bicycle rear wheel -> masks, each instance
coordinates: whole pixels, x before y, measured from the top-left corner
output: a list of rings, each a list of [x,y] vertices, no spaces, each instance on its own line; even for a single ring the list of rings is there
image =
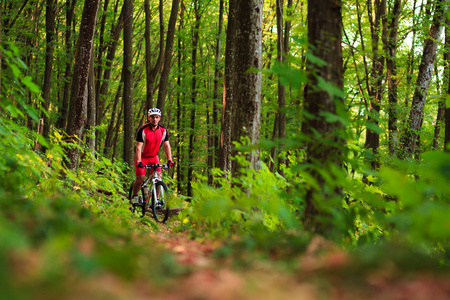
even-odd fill
[[[154,219],[158,222],[163,223],[167,221],[170,212],[169,205],[169,194],[168,189],[165,183],[159,180],[154,186],[152,190],[152,211]],[[157,193],[158,189],[160,191],[158,199]]]

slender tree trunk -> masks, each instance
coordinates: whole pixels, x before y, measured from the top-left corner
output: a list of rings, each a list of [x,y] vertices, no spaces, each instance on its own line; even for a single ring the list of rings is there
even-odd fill
[[[218,164],[219,168],[223,171],[226,177],[227,172],[231,171],[231,116],[233,101],[232,103],[233,96],[233,87],[235,79],[233,74],[236,74],[235,65],[235,47],[236,42],[235,40],[236,36],[235,32],[238,30],[237,13],[237,1],[229,1],[228,20],[226,38],[225,65],[224,87],[222,107],[221,127],[220,140],[220,146]]]
[[[370,74],[369,102],[367,122],[378,126],[379,120],[379,115],[381,104],[383,89],[383,82],[384,58],[380,53],[379,49],[380,27],[380,21],[385,27],[386,0],[368,0],[367,5],[368,9],[372,40],[372,53],[373,59]],[[372,168],[376,169],[379,167],[379,163],[377,155],[380,142],[379,133],[369,128],[366,129],[366,135],[365,148],[371,150],[373,157],[369,157]],[[374,8],[376,12],[372,12],[372,6],[371,1],[375,2]]]
[[[96,76],[97,79],[95,88],[96,88],[95,94],[96,96],[95,102],[97,107],[98,106],[101,84],[102,80],[101,80],[104,69],[104,65],[103,58],[104,53],[107,49],[107,43],[105,43],[106,20],[108,12],[109,0],[104,0],[103,8],[102,13],[100,24],[99,43],[97,51]]]
[[[50,103],[50,97],[51,85],[53,62],[53,56],[55,45],[54,41],[55,33],[55,22],[57,5],[56,0],[46,0],[46,48],[44,81],[43,90],[44,108],[47,113],[49,111]],[[50,123],[47,114],[43,114],[44,122],[44,128],[43,135],[47,137],[50,131]]]
[[[131,168],[134,164],[134,125],[133,102],[133,66],[132,62],[133,52],[132,46],[133,42],[133,0],[125,0],[123,9],[124,13],[124,27],[123,34],[124,44],[123,67],[124,86],[123,90],[124,116],[124,140],[123,159]]]
[[[241,143],[241,137],[247,139],[245,143],[253,145],[258,144],[260,133],[261,111],[261,74],[260,70],[262,66],[262,24],[263,0],[250,0],[246,1],[234,0],[230,0],[230,14],[229,19],[234,18],[235,25],[233,26],[231,31],[227,32],[227,38],[231,36],[231,41],[234,42],[232,53],[235,57],[232,62],[233,64],[234,76],[231,87],[233,93],[229,94],[227,88],[227,105],[230,100],[232,104],[231,118],[232,120],[231,129],[231,142],[236,142]],[[260,157],[259,148],[245,154],[246,160],[251,164],[248,166],[242,166],[238,159],[231,162],[231,172],[233,177],[238,177],[242,168],[250,168],[256,170],[260,169]],[[233,148],[232,154],[237,155],[239,151]]]
[[[199,33],[201,16],[199,10],[199,5],[198,0],[194,0],[195,25],[193,30],[192,57],[192,76],[191,99],[191,105],[190,125],[189,144],[188,155],[188,159],[190,163],[188,169],[187,184],[187,196],[192,197],[193,195],[191,182],[193,181],[193,167],[192,163],[194,162],[193,154],[194,155],[195,128],[196,106],[196,100],[198,91],[197,88],[197,50],[199,39]]]
[[[211,171],[214,166],[213,167],[214,161],[214,141],[212,118],[212,106],[214,106],[209,104],[211,103],[206,103],[206,113],[207,135],[207,171],[206,169],[207,175],[208,180],[207,178],[208,185],[212,185],[213,181],[213,176]]]
[[[178,71],[177,84],[178,88],[177,101],[177,129],[178,133],[182,132],[182,118],[184,114],[183,109],[181,105],[181,98],[185,95],[182,93],[181,82],[182,78],[181,77],[184,72],[181,61],[182,61],[184,53],[184,45],[182,42],[182,37],[180,34],[178,37],[178,53],[177,51],[178,59]],[[183,147],[182,147],[184,139],[182,134],[177,134],[177,150],[176,154],[177,160],[177,190],[179,194],[183,193],[184,171],[183,173],[184,168],[182,166],[183,158],[182,160]],[[182,32],[184,24],[184,14],[185,6],[182,0],[181,6],[178,29],[179,32]]]
[[[41,10],[38,5],[38,3],[35,3],[33,8],[30,8],[25,16],[31,20],[29,23],[28,29],[31,34],[27,35],[25,41],[25,46],[28,50],[25,57],[25,62],[27,66],[30,66],[26,74],[32,77],[36,75],[32,72],[34,62],[36,61],[36,57],[31,49],[37,49],[38,23],[39,17]],[[30,107],[37,106],[33,98],[34,98],[31,92],[27,91],[26,97],[27,103]],[[27,115],[27,127],[31,132],[33,129],[34,124],[33,119],[30,115]],[[40,118],[38,125],[38,127],[43,127],[43,118]],[[41,148],[40,144],[36,142],[35,149],[37,150]],[[3,68],[3,64],[0,64],[0,73]],[[0,34],[4,34],[2,30],[0,30]],[[1,93],[1,85],[0,87],[0,95]],[[1,10],[5,9],[2,6]],[[0,75],[0,81],[2,80]]]
[[[114,125],[116,121],[116,115],[117,107],[119,104],[120,96],[122,92],[123,84],[123,76],[121,76],[121,78],[119,86],[115,96],[113,106],[111,112],[110,122],[109,122],[107,130],[105,139],[105,143],[103,151],[103,156],[108,157],[110,153],[110,149],[113,145],[113,141],[112,143],[114,132]],[[122,105],[121,104],[120,109],[122,109]]]
[[[402,7],[402,0],[395,0],[392,10],[388,16],[387,32],[383,34],[387,37],[384,40],[385,45],[388,91],[389,104],[388,109],[389,118],[388,123],[389,145],[389,153],[395,156],[398,148],[398,131],[397,127],[398,117],[397,83],[397,71],[396,60],[397,46],[398,24]]]
[[[151,16],[150,9],[149,0],[145,0],[144,4],[145,14],[145,40],[146,72],[147,78],[146,84],[147,88],[146,101],[146,110],[150,109],[153,105],[153,94],[154,84],[156,77],[159,73],[161,69],[163,60],[164,50],[164,27],[163,0],[160,0],[159,5],[160,36],[159,49],[158,57],[155,64],[153,69],[151,63],[153,54],[151,50],[151,40],[150,36],[151,24]]]
[[[3,44],[3,25],[1,20],[3,20],[3,0],[0,0],[0,45]],[[2,53],[0,50],[0,99],[2,96],[2,75],[3,64]]]
[[[365,53],[366,49],[365,50],[365,45],[363,35],[361,20],[361,16],[359,2],[360,1],[356,0],[357,13],[358,25],[358,30],[360,39],[361,47],[362,52]],[[365,75],[365,84],[367,92],[369,93],[370,89],[370,85],[369,80],[370,79],[369,72],[368,64],[366,59],[366,55],[363,55],[363,59]],[[366,103],[366,104],[366,108],[368,111],[369,107],[368,103]]]
[[[438,112],[436,117],[436,121],[434,130],[433,141],[433,149],[435,150],[439,150],[439,138],[442,122],[444,118],[445,114],[445,103],[444,101],[440,101],[438,105]]]
[[[338,95],[332,95],[325,91],[317,88],[319,79],[333,85],[342,90],[343,86],[343,64],[341,43],[342,35],[341,1],[331,0],[308,0],[308,40],[311,45],[311,51],[313,56],[322,60],[327,63],[320,66],[311,61],[307,61],[308,67],[308,86],[305,97],[305,109],[311,117],[306,117],[304,125],[309,133],[309,141],[307,145],[307,164],[311,166],[309,171],[316,184],[309,187],[305,198],[306,204],[304,215],[305,227],[312,231],[324,233],[329,227],[330,217],[328,211],[335,204],[331,201],[336,197],[342,202],[340,185],[332,186],[337,178],[336,170],[342,168],[342,158],[344,150],[344,140],[340,132],[344,129],[340,122],[329,122],[323,117],[324,113],[336,114],[336,103],[343,105],[344,100]],[[328,175],[332,178],[327,180]]]
[[[279,113],[278,117],[279,121],[278,131],[278,136],[281,141],[278,149],[284,149],[284,143],[283,141],[286,137],[286,115],[285,111],[286,107],[286,97],[285,86],[278,79],[278,105]],[[283,14],[283,0],[279,0],[277,1],[279,8],[277,8],[277,34],[278,38],[277,43],[277,60],[282,64],[284,64],[287,53],[287,48],[284,43],[288,42],[283,36],[283,25],[284,21]],[[283,169],[280,167],[286,164],[284,156],[278,156],[278,172],[283,176],[284,174]]]
[[[213,94],[213,103],[212,112],[213,124],[214,128],[218,126],[218,104],[220,100],[219,95],[219,80],[222,76],[220,68],[221,54],[222,40],[223,24],[224,4],[224,0],[220,0],[219,7],[219,13],[218,30],[216,42],[215,61],[214,81]],[[209,168],[213,168],[214,161],[216,166],[220,165],[219,164],[218,160],[219,150],[219,144],[220,140],[216,130],[213,130],[213,162]],[[209,183],[212,184],[212,177],[209,171]]]
[[[413,7],[412,34],[412,38],[410,51],[408,56],[407,69],[406,84],[407,82],[407,91],[411,90],[412,78],[414,72],[415,56],[415,44],[416,38],[415,40],[417,28],[416,25],[416,12],[415,14],[416,8],[417,0],[414,0]],[[408,98],[409,100],[409,92],[408,95],[405,99],[405,108],[409,108]],[[408,119],[405,116],[404,120]]]
[[[73,51],[72,30],[72,23],[75,5],[77,0],[71,0],[65,2],[66,16],[65,44],[65,49],[68,57],[66,61],[65,73],[64,75],[65,81],[64,85],[63,98],[61,106],[59,109],[59,117],[57,123],[57,127],[60,129],[65,129],[67,122],[67,114],[69,106],[70,92],[70,80],[72,71],[73,57]]]
[[[94,61],[93,56],[94,58],[93,48],[92,51],[92,57],[91,61],[88,82],[88,94],[87,117],[87,123],[86,129],[89,131],[86,137],[86,144],[91,153],[92,157],[95,157],[95,150],[96,146],[95,144],[96,140],[95,136],[96,136],[95,130],[96,122],[96,116],[95,85],[95,78]]]
[[[123,101],[122,103],[117,120],[117,124],[116,124],[114,137],[112,157],[112,161],[114,161],[116,156],[117,145],[117,141],[119,136],[119,132],[122,124],[123,106]]]
[[[97,106],[96,110],[97,114],[96,119],[98,124],[101,124],[103,120],[106,99],[108,98],[109,88],[109,84],[111,80],[112,65],[114,60],[117,47],[124,24],[124,11],[123,8],[119,17],[117,23],[115,27],[111,29],[111,37],[107,47],[108,48],[107,53],[105,65],[103,73],[103,78],[100,86],[98,95],[96,95],[96,100]]]
[[[446,72],[445,74],[447,82],[447,97],[450,93],[450,19],[447,17],[445,24],[445,40],[444,61],[446,68]],[[450,152],[450,107],[446,106],[444,116],[445,127],[444,140],[444,152]]]
[[[286,116],[284,111],[286,106],[285,95],[285,88],[278,78],[278,110],[275,117],[276,119],[274,123],[274,132],[273,139],[277,139],[283,140],[286,136]],[[283,0],[277,0],[276,3],[277,31],[277,61],[281,64],[283,64],[285,58],[286,52],[284,46],[285,41],[283,37]],[[273,147],[272,158],[275,162],[278,161],[278,164],[274,163],[273,166],[278,165],[278,172],[283,175],[282,169],[280,167],[285,164],[285,159],[278,156],[279,149]],[[279,148],[283,148],[283,144],[279,144]]]
[[[164,55],[164,62],[160,80],[158,97],[156,106],[160,109],[163,115],[162,122],[164,119],[164,109],[166,93],[167,93],[168,80],[171,67],[172,53],[175,36],[176,23],[178,12],[180,0],[172,0],[172,8],[167,32],[166,45]]]
[[[75,61],[70,104],[67,130],[67,134],[71,137],[74,143],[78,143],[81,138],[83,129],[85,125],[87,116],[87,88],[90,62],[92,58],[93,39],[94,35],[99,4],[99,0],[94,0],[90,1],[86,1],[84,5],[80,27],[80,32],[78,40]],[[79,152],[77,147],[67,148],[66,153],[68,160],[67,165],[69,169],[76,169]]]
[[[437,48],[437,43],[439,39],[442,23],[444,20],[446,0],[437,0],[436,6],[431,27],[430,26],[429,36],[425,41],[424,47],[414,94],[406,131],[403,137],[403,150],[402,157],[407,158],[411,158],[416,149],[423,119],[424,106],[433,70],[433,64],[435,59]]]

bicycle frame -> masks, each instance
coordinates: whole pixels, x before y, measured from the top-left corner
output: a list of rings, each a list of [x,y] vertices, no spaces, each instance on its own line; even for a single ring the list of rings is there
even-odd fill
[[[165,169],[169,169],[169,165],[155,164],[150,164],[142,167],[144,168],[152,170],[153,174],[146,176],[140,188],[140,192],[137,203],[131,203],[130,211],[133,213],[137,212],[138,210],[142,211],[142,217],[144,217],[147,210],[151,210],[154,218],[157,222],[165,223],[168,218],[170,210],[170,208],[168,203],[169,191],[163,180],[159,178],[157,170],[158,168]],[[132,200],[133,186],[134,183],[132,183],[129,190],[129,199]]]
[[[155,187],[156,189],[156,183],[158,182],[162,182],[162,180],[158,177],[157,170],[158,167],[165,168],[169,168],[167,164],[163,165],[159,164],[150,164],[145,166],[145,169],[150,170],[154,169],[153,170],[153,174],[149,174],[146,178],[142,184],[141,189],[148,185],[149,189],[149,194],[153,195],[152,191]],[[147,201],[147,205],[148,205],[150,198],[148,199],[144,199],[144,201]],[[159,194],[157,190],[157,194]],[[150,187],[149,185],[150,182]]]

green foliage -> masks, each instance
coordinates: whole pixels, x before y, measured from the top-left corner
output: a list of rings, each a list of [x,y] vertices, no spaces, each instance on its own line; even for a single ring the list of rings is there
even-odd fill
[[[36,99],[38,104],[42,101],[39,88],[32,80],[30,76],[26,75],[28,68],[19,55],[20,49],[12,42],[8,44],[8,49],[0,48],[3,60],[8,67],[2,70],[3,74],[2,79],[2,89],[0,107],[9,115],[14,118],[18,118],[22,119],[26,116],[28,116],[36,122],[38,119],[38,113],[31,103],[25,100],[27,93],[31,93],[32,97]]]
[[[194,184],[195,196],[188,208],[179,215],[181,222],[185,228],[198,228],[206,230],[213,236],[227,237],[235,235],[251,235],[262,228],[268,231],[283,231],[297,227],[298,221],[294,213],[296,208],[285,199],[283,191],[288,184],[284,178],[269,171],[264,165],[261,171],[248,170],[238,179],[234,179],[241,185],[232,187],[230,185],[219,170],[215,170],[215,181],[220,184],[220,188],[212,188],[201,182]]]
[[[441,152],[429,152],[424,154],[422,161],[394,161],[390,167],[384,167],[373,177],[369,178],[371,182],[368,186],[359,184],[352,204],[359,213],[358,230],[356,234],[360,244],[377,242],[380,238],[390,241],[402,241],[413,247],[424,247],[431,253],[435,251],[442,252],[448,251],[448,244],[450,224],[448,219],[450,195],[450,154]]]
[[[36,117],[37,113],[23,101],[25,93],[39,93],[35,86],[26,83],[26,76],[19,72],[11,62],[20,63],[13,54],[7,64],[18,78],[1,81],[11,97],[6,98],[3,93],[0,104],[4,112],[0,118],[0,208],[0,288],[3,299],[34,299],[38,296],[43,299],[61,298],[70,288],[76,295],[78,288],[83,295],[86,291],[81,287],[87,278],[95,282],[108,276],[126,281],[142,278],[159,283],[166,278],[184,271],[169,254],[155,246],[154,242],[143,234],[152,229],[141,218],[133,216],[128,209],[125,189],[131,181],[129,168],[122,163],[113,162],[97,154],[94,158],[89,150],[81,147],[82,160],[78,171],[67,170],[64,165],[64,148],[78,146],[66,142],[63,134],[57,131],[47,140],[37,134],[32,134],[28,128],[15,122],[16,118]],[[33,150],[36,140],[47,148],[44,154]],[[92,292],[101,297],[103,292],[95,288]],[[152,230],[159,230],[156,224]],[[11,98],[17,106],[12,105]]]
[[[91,165],[93,171],[87,172],[82,167],[76,175],[62,166],[63,151],[60,145],[49,142],[49,147],[44,158],[26,147],[32,142],[24,136],[26,129],[10,123],[2,122],[0,128],[4,131],[15,130],[15,135],[21,142],[12,143],[10,137],[1,136],[0,150],[5,154],[0,159],[0,225],[0,278],[2,295],[9,299],[27,299],[38,293],[44,298],[59,298],[66,289],[74,287],[86,277],[101,277],[110,273],[125,280],[138,278],[156,279],[155,274],[160,279],[183,270],[170,259],[159,260],[155,263],[154,257],[162,255],[152,241],[134,233],[140,227],[139,231],[143,233],[150,230],[130,213],[123,188],[124,181],[129,182],[122,170],[128,170],[103,158]],[[6,137],[10,142],[3,143]]]

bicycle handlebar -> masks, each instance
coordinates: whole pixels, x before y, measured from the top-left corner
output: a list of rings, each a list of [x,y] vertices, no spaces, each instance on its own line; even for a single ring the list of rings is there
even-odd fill
[[[169,168],[168,164],[147,164],[149,165],[145,165],[141,168],[149,169],[153,169],[152,168],[156,169],[156,168],[160,167],[164,169],[169,169]]]

